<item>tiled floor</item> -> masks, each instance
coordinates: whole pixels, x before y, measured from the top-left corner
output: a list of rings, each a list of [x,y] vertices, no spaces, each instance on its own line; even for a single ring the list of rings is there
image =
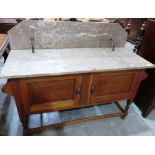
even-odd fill
[[[155,135],[155,110],[152,111],[150,115],[146,118],[141,117],[141,113],[137,107],[133,104],[132,104],[131,108],[130,108],[128,117],[124,120],[121,119],[117,117],[113,118],[103,119],[93,121],[82,123],[66,126],[62,128],[56,129],[48,129],[38,133],[34,134],[35,135],[42,135],[47,136],[51,135],[56,136],[64,136],[68,135],[69,136],[73,135],[80,136],[86,135],[107,136],[118,136],[123,135],[121,136],[142,135]],[[17,111],[13,97],[11,97],[7,96],[0,91],[0,135],[22,135],[22,127],[20,122],[19,119]],[[49,120],[56,121],[60,121],[70,119],[74,119],[74,117],[89,116],[96,114],[99,115],[103,112],[102,110],[106,109],[105,111],[112,112],[112,108],[114,107],[107,105],[109,106],[102,107],[104,106],[96,107],[96,106],[88,109],[84,109],[80,111],[75,110],[68,113],[64,112],[60,114],[56,113],[52,114],[53,118],[55,118],[55,120],[49,118],[47,114],[44,115],[45,125],[49,124]],[[6,81],[6,79],[0,79],[0,88],[3,86]],[[30,125],[38,125],[36,121],[37,116],[30,121],[34,122]],[[131,49],[134,47],[130,44],[127,44],[126,47]],[[0,70],[3,65],[3,61],[1,58],[0,63]],[[122,104],[124,104],[124,101],[122,101]],[[61,119],[59,118],[61,115]]]

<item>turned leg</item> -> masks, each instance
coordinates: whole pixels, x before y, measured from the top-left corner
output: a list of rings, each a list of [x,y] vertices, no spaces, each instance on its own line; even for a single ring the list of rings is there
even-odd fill
[[[25,136],[29,136],[30,135],[28,127],[28,116],[25,116],[25,118],[23,122],[22,120],[23,132],[24,137]]]
[[[28,130],[29,129],[23,128],[23,136],[30,136],[30,134]]]
[[[132,102],[132,100],[127,100],[127,104],[125,108],[123,116],[120,118],[125,119],[128,114],[128,111],[130,106]]]

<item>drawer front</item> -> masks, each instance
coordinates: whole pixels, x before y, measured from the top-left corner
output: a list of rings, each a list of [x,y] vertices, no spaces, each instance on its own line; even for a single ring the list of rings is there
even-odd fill
[[[43,78],[39,78],[31,79],[33,78],[27,79],[23,79],[19,81],[21,92],[21,94],[25,109],[29,112],[34,112],[50,110],[54,110],[72,107],[79,104],[79,98],[80,96],[76,94],[77,90],[81,87],[81,76],[76,75],[78,76],[66,76],[60,77],[62,76]]]
[[[121,72],[119,73],[111,73],[103,74],[105,73],[95,74],[93,75],[90,98],[90,103],[98,103],[102,102],[115,101],[121,99],[127,99],[131,97],[132,89],[132,84],[136,76],[135,77],[135,72],[125,72],[121,73]]]

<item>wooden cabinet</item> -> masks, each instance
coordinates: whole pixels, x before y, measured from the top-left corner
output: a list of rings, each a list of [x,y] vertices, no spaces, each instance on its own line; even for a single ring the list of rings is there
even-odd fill
[[[21,95],[24,107],[27,113],[30,113],[44,111],[50,111],[62,109],[67,108],[71,108],[79,104],[80,94],[80,90],[82,77],[81,75],[78,75],[74,76],[60,76],[43,78],[39,78],[23,79],[19,80],[19,83],[21,91]]]
[[[28,116],[35,113],[41,114],[45,112],[61,110],[79,108],[99,104],[103,104],[111,102],[117,103],[116,104],[121,111],[120,113],[108,114],[104,116],[97,116],[89,118],[85,118],[85,120],[91,120],[101,118],[105,118],[109,117],[120,116],[123,118],[127,117],[129,107],[131,104],[135,96],[140,83],[146,76],[145,70],[132,70],[130,71],[121,71],[97,73],[89,73],[70,75],[54,76],[44,77],[28,78],[12,79],[8,80],[7,84],[4,86],[3,91],[15,97],[17,107],[19,115],[25,131],[30,130],[34,130],[28,128]],[[127,99],[127,105],[123,109],[117,101],[123,99]]]
[[[134,82],[136,79],[136,72],[127,71],[125,72],[118,72],[100,73],[88,74],[86,79],[85,75],[73,75],[69,76],[69,75],[64,76],[46,77],[35,78],[19,79],[19,85],[21,92],[21,97],[25,111],[27,114],[43,112],[44,111],[48,111],[61,110],[70,108],[74,108],[79,106],[83,106],[91,104],[96,104],[103,103],[125,99],[130,99],[132,95],[132,90]],[[84,87],[85,84],[88,87]]]

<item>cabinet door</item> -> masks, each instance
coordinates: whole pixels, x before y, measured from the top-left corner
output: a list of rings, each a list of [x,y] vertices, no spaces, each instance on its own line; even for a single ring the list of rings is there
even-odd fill
[[[111,73],[102,73],[94,74],[93,77],[92,81],[90,98],[89,102],[92,103],[101,103],[105,102],[116,101],[122,99],[128,99],[131,97],[133,88],[132,86],[134,79],[135,81],[136,76],[135,72],[115,72]]]
[[[47,111],[58,110],[74,107],[74,106],[79,104],[81,82],[81,78],[80,74],[75,76],[60,76],[41,78],[43,77],[37,78],[30,78],[19,80],[20,90],[21,88],[21,94],[24,105],[25,110],[29,113],[34,113]]]

